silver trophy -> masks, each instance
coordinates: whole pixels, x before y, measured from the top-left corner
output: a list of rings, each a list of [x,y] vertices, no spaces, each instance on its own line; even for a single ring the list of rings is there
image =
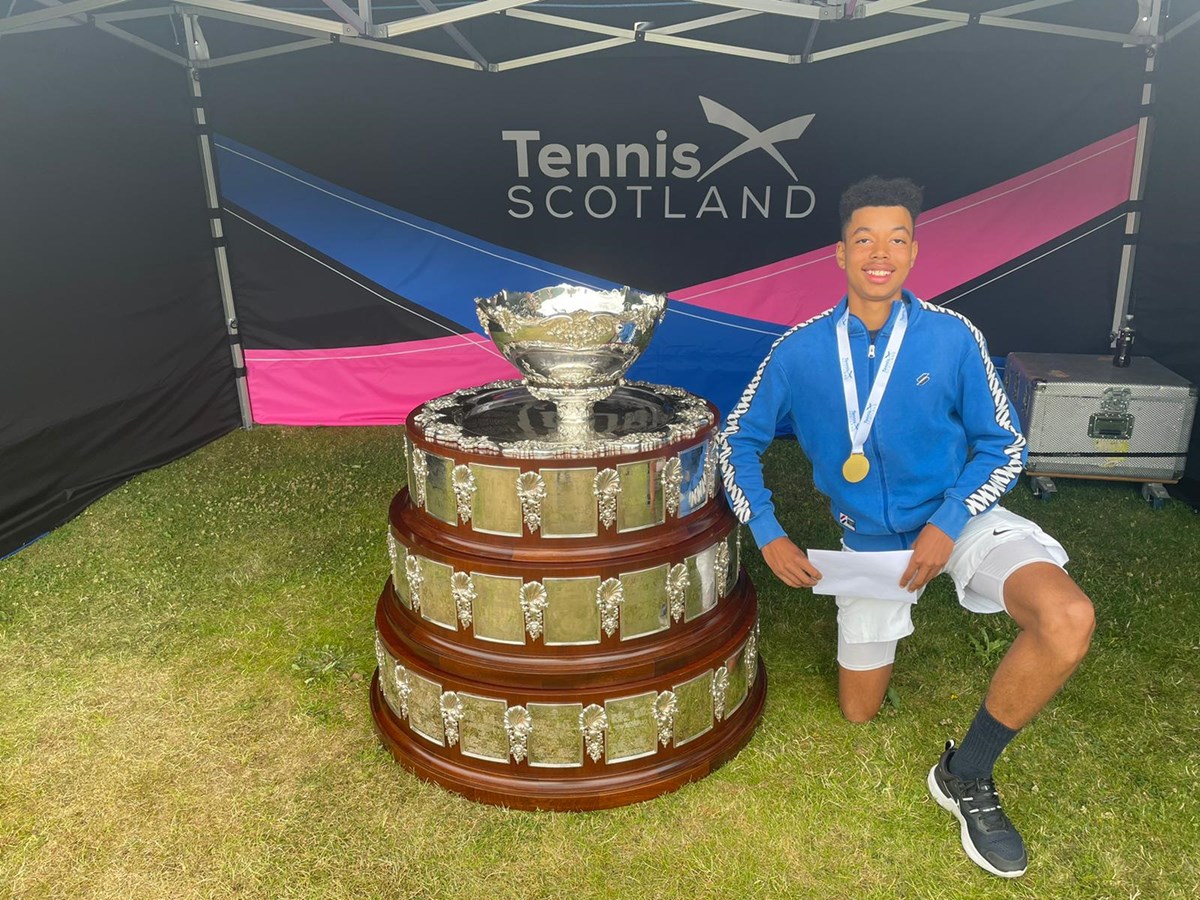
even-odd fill
[[[641,293],[628,288],[605,291],[564,284],[531,292],[505,292],[475,300],[479,321],[501,352],[522,373],[525,386],[533,397],[555,403],[558,418],[557,441],[587,443],[593,435],[593,404],[610,396],[623,382],[622,377],[645,348],[666,311],[666,295]]]
[[[392,503],[387,534],[392,576],[376,607],[378,679],[372,690],[372,715],[387,746],[406,767],[470,797],[522,808],[593,809],[646,799],[706,773],[748,741],[761,713],[765,691],[757,653],[756,607],[752,586],[740,573],[736,519],[718,493],[715,407],[681,388],[624,380],[665,314],[666,298],[625,289],[606,292],[562,284],[529,293],[507,292],[476,301],[479,319],[497,346],[524,377],[459,390],[424,402],[406,420],[407,489]]]

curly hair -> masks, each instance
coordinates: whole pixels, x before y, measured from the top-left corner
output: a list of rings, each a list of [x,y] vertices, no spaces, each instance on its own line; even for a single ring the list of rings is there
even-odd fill
[[[908,178],[885,179],[878,176],[870,176],[848,187],[841,196],[839,203],[840,222],[843,234],[854,212],[863,207],[879,206],[883,207],[898,206],[906,208],[912,217],[914,225],[920,212],[923,199],[923,189]]]

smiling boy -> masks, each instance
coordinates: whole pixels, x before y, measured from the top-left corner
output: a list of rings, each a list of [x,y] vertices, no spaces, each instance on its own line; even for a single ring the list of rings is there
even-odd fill
[[[847,551],[912,550],[901,584],[916,595],[942,570],[952,575],[961,605],[979,613],[1006,612],[1020,627],[960,747],[950,741],[927,776],[933,799],[959,819],[962,845],[970,860],[998,877],[1019,877],[1028,866],[1024,843],[1001,807],[992,776],[994,764],[1005,747],[1059,690],[1087,653],[1094,624],[1091,602],[1061,567],[1068,559],[1060,544],[1033,523],[995,505],[1015,484],[1025,461],[1025,446],[979,331],[962,315],[917,299],[902,287],[917,258],[916,225],[922,190],[908,180],[869,178],[850,187],[842,197],[837,263],[846,272],[847,294],[836,307],[786,332],[773,346],[725,424],[721,459],[726,492],[740,521],[748,525],[770,569],[789,587],[813,587],[821,574],[780,526],[762,473],[761,456],[781,425],[789,424],[813,466],[814,485],[830,499]],[[846,719],[865,723],[877,714],[890,680],[897,642],[913,632],[910,604],[867,597],[838,597],[839,704]]]

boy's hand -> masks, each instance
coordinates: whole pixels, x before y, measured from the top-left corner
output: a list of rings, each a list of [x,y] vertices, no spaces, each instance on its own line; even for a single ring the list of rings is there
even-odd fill
[[[821,573],[814,567],[800,548],[787,537],[779,537],[766,545],[762,550],[764,559],[777,577],[786,584],[792,587],[812,587],[822,578]]]
[[[954,548],[954,541],[942,530],[931,524],[927,524],[914,542],[910,562],[900,580],[900,585],[912,593],[922,588],[942,571]]]

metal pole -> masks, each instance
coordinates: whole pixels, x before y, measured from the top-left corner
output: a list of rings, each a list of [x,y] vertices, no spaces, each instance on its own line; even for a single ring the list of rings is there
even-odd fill
[[[213,150],[203,99],[200,70],[196,64],[208,59],[208,49],[194,17],[185,16],[185,42],[189,61],[188,80],[192,101],[194,122],[197,128],[197,139],[220,292],[233,365],[243,428],[250,429],[253,425],[244,355],[241,340],[226,249],[226,242],[221,212]]]
[[[1130,309],[1132,280],[1136,255],[1136,240],[1140,229],[1141,211],[1140,206],[1144,195],[1153,125],[1152,111],[1155,92],[1154,75],[1156,64],[1157,45],[1151,45],[1146,48],[1145,79],[1142,89],[1141,101],[1142,113],[1139,119],[1131,185],[1129,199],[1132,209],[1126,214],[1125,233],[1111,328],[1115,346],[1115,336],[1125,324]],[[1153,0],[1150,16],[1150,34],[1158,37],[1160,30],[1161,0]]]

